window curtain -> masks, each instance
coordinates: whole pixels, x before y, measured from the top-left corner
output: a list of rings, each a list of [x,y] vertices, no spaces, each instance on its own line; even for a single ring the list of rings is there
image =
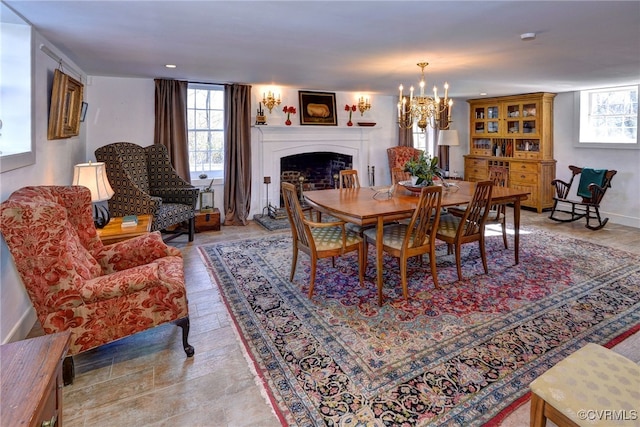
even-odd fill
[[[450,124],[448,119],[449,111],[449,106],[444,104],[444,99],[440,99],[440,108],[444,107],[438,118],[440,126],[435,128],[434,136],[435,136],[435,148],[434,152],[437,153],[438,159],[438,167],[444,170],[445,169],[445,165],[449,165],[449,147],[438,144],[441,129],[448,129]]]
[[[403,146],[414,147],[413,140],[413,127],[405,129],[398,125],[399,130],[398,137],[398,145]],[[402,101],[399,97],[399,104]],[[405,107],[406,110],[406,104]]]
[[[224,208],[225,212],[224,225],[247,225],[250,208],[251,188],[251,85],[226,84],[224,97],[225,119],[225,132],[224,153],[225,159]]]
[[[190,183],[190,174],[188,148],[187,121],[187,99],[188,81],[155,79],[155,118],[154,143],[164,145],[167,149],[171,163],[179,176]]]
[[[448,163],[448,159],[449,155],[448,151],[448,147],[443,145],[439,145],[439,141],[441,129],[435,128],[434,130],[433,153],[435,153],[438,158],[438,167],[444,170],[444,165]]]

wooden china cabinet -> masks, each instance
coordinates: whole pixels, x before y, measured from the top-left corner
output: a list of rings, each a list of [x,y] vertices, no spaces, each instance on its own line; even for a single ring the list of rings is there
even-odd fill
[[[529,191],[531,196],[521,204],[535,209],[540,213],[544,209],[553,208],[553,189],[551,182],[555,177],[556,162],[553,157],[553,101],[556,94],[541,92],[528,94],[468,100],[470,107],[470,141],[469,154],[465,156],[465,179],[469,181],[478,181],[488,179],[490,167],[495,165],[509,168],[509,187]]]

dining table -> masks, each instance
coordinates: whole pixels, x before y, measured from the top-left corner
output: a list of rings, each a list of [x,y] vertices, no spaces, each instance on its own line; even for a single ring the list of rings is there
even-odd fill
[[[377,230],[376,247],[376,253],[377,259],[381,259],[383,252],[382,237],[384,224],[392,221],[404,219],[412,216],[417,204],[419,193],[413,192],[398,184],[391,187],[367,187],[315,190],[307,191],[303,193],[307,205],[316,210],[361,227],[376,226]],[[521,201],[528,197],[529,192],[523,189],[495,186],[492,189],[491,205],[513,203],[514,249],[515,264],[519,264],[519,237]],[[449,183],[445,181],[443,190],[441,207],[445,208],[469,204],[473,197],[477,183],[468,181],[457,181]],[[382,271],[378,270],[377,275],[378,299],[382,305]]]

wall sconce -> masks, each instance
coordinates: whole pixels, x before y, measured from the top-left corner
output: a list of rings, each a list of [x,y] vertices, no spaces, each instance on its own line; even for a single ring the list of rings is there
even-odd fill
[[[363,116],[364,112],[370,109],[371,108],[371,104],[369,98],[361,97],[360,97],[358,101],[358,108],[361,113],[361,116]]]
[[[97,228],[103,228],[110,222],[110,217],[107,207],[106,209],[103,205],[99,206],[95,203],[108,200],[114,195],[114,191],[110,185],[106,174],[105,163],[100,162],[94,163],[91,162],[87,163],[74,165],[74,173],[72,185],[83,186],[89,188],[91,192],[91,199],[94,204],[94,223]]]
[[[275,95],[277,94],[271,92],[269,90],[267,94],[263,93],[263,98],[262,102],[268,109],[270,114],[271,112],[272,114],[272,109],[276,106],[280,105],[281,103],[281,99],[280,94]]]

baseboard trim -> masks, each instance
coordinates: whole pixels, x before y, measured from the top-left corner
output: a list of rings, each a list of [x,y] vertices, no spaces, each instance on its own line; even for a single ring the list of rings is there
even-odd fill
[[[2,343],[3,344],[16,341],[23,340],[29,333],[31,331],[37,320],[36,312],[32,307],[28,307],[18,321],[9,332]]]

